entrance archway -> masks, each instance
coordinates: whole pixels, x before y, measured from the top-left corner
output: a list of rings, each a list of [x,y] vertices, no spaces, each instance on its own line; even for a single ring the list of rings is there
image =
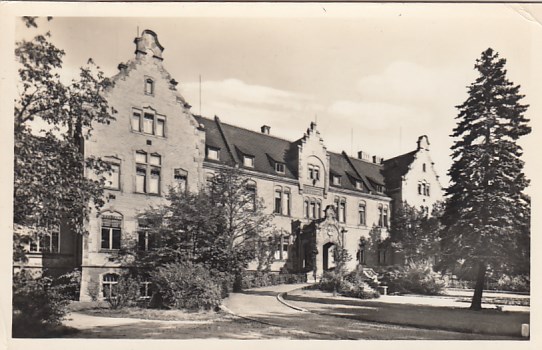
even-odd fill
[[[325,244],[324,243],[322,251],[323,259],[323,271],[328,271],[334,269],[335,267],[334,255],[333,255],[335,247],[335,243],[331,242],[329,242]]]

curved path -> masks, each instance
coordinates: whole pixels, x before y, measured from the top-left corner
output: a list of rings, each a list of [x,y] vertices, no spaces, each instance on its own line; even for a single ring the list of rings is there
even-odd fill
[[[471,334],[391,325],[368,322],[341,317],[340,312],[335,311],[334,316],[314,313],[289,307],[279,301],[277,297],[279,294],[301,288],[305,285],[280,285],[253,289],[240,293],[232,293],[223,303],[227,310],[236,315],[246,319],[277,327],[283,327],[303,335],[320,339],[450,339],[510,339],[505,337]],[[309,309],[313,309],[311,303],[302,303]],[[289,300],[285,302],[294,306]]]

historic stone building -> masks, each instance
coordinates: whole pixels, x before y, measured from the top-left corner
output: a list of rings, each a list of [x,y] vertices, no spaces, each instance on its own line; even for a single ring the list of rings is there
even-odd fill
[[[144,250],[149,242],[142,222],[138,222],[138,215],[150,206],[163,203],[170,185],[193,191],[201,189],[212,174],[221,167],[238,166],[251,181],[258,197],[263,199],[267,211],[275,214],[274,223],[282,232],[281,242],[277,249],[272,269],[277,272],[284,267],[291,271],[315,271],[319,273],[333,267],[332,250],[334,245],[342,244],[354,258],[348,263],[351,269],[358,264],[375,265],[393,263],[391,252],[384,249],[370,256],[360,246],[360,238],[368,238],[371,230],[378,227],[381,241],[387,237],[393,206],[405,201],[427,209],[443,195],[429,156],[429,143],[426,136],[419,137],[417,150],[386,161],[360,152],[357,157],[329,151],[313,122],[298,140],[291,141],[272,135],[269,126],[263,126],[259,132],[221,122],[218,117],[211,119],[191,114],[189,105],[176,89],[177,82],[163,68],[162,48],[154,31],[145,30],[135,41],[136,47],[135,58],[118,66],[119,72],[113,79],[115,84],[106,94],[111,107],[116,111],[116,120],[109,125],[97,125],[84,147],[86,156],[99,156],[111,163],[114,171],[108,179],[107,202],[98,215],[92,215],[88,227],[89,235],[76,242],[68,232],[60,232],[60,251],[31,252],[36,257],[69,255],[68,263],[61,264],[65,269],[80,267],[82,271],[81,300],[88,300],[91,289],[103,297],[116,281],[121,264],[114,258],[122,246],[134,241]]]

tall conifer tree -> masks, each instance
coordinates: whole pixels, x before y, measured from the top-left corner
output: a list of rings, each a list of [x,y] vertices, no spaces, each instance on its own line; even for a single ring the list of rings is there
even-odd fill
[[[443,220],[445,225],[442,238],[442,243],[444,262],[451,266],[459,261],[472,268],[476,275],[476,284],[471,306],[472,310],[480,310],[486,271],[508,271],[521,265],[527,266],[530,258],[528,247],[530,236],[530,207],[529,200],[523,193],[529,182],[523,173],[522,148],[517,144],[518,138],[531,132],[524,114],[529,106],[519,103],[524,96],[519,93],[519,85],[514,86],[506,77],[505,60],[489,47],[476,62],[475,67],[480,76],[468,88],[469,96],[465,102],[458,106],[457,124],[451,136],[455,138],[452,148],[453,164],[450,169],[451,185],[447,190],[448,200]]]

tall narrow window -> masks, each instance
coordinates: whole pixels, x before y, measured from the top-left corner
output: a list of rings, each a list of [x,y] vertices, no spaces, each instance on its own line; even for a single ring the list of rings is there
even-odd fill
[[[152,237],[149,230],[149,225],[147,219],[143,218],[139,218],[138,221],[138,250],[143,251],[147,251],[151,249],[153,244],[152,239]]]
[[[321,202],[318,200],[316,203],[316,218],[320,219],[321,217],[322,210],[321,209]]]
[[[145,80],[145,94],[149,95],[153,95],[154,93],[154,83],[152,79],[148,78],[146,79]]]
[[[306,198],[304,201],[304,216],[305,218],[309,218],[309,202]]]
[[[378,208],[379,214],[378,228],[379,227],[384,227],[384,211],[383,206],[381,203]]]
[[[136,169],[136,192],[144,193],[145,192],[146,184],[146,168],[141,166],[137,166]]]
[[[282,190],[280,189],[275,189],[274,213],[281,214],[282,214]]]
[[[388,208],[387,206],[383,208],[383,226],[387,228],[388,228],[388,221],[389,223],[388,216]]]
[[[187,187],[187,171],[186,171],[182,169],[175,169],[174,172],[174,187],[177,191],[184,192],[186,191]]]
[[[426,195],[429,196],[430,196],[430,186],[428,183],[426,186]]]
[[[147,133],[148,134],[153,134],[154,132],[153,123],[154,125],[154,115],[149,113],[145,113],[144,115],[143,122],[143,132]]]
[[[160,193],[159,192],[160,184],[160,168],[156,168],[152,167],[150,171],[150,172],[149,193],[156,194]]]
[[[122,221],[120,217],[112,216],[102,216],[101,239],[101,249],[114,250],[120,249],[121,239],[121,225]]]
[[[359,203],[358,211],[359,219],[359,225],[366,225],[366,206],[365,202],[360,202],[362,203]]]
[[[141,113],[138,111],[134,111],[132,115],[131,123],[132,129],[133,131],[137,131],[140,132],[141,130],[141,124],[140,126],[141,120]]]
[[[157,118],[156,121],[156,135],[159,136],[165,136],[165,131],[164,133],[165,125],[165,120],[161,118]]]
[[[254,211],[257,209],[257,197],[256,190],[257,186],[255,182],[251,180],[247,183],[246,187],[248,194],[248,205],[247,205],[249,210]]]
[[[314,219],[316,216],[316,204],[312,199],[310,202],[310,218]]]
[[[424,162],[422,166],[423,172],[426,172],[426,165]]]
[[[109,189],[113,189],[116,190],[120,189],[120,165],[118,164],[110,164],[111,169],[110,172],[105,173],[105,187]]]
[[[284,197],[284,209],[283,213],[286,215],[290,216],[291,214],[291,206],[290,197],[290,193],[288,189],[285,189],[283,197]]]
[[[418,194],[420,194],[421,196],[422,192],[422,184],[420,183],[418,183]]]
[[[340,201],[339,206],[339,221],[343,223],[347,222],[346,221],[346,202],[344,199]]]

